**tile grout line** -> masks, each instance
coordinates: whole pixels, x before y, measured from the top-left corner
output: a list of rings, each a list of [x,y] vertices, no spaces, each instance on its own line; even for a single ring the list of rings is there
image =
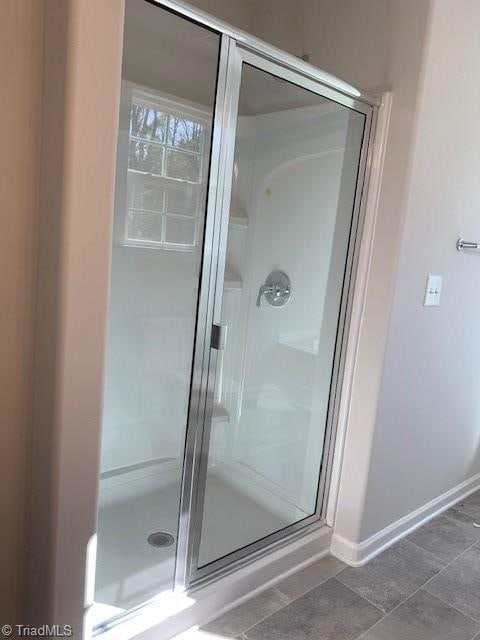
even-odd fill
[[[405,542],[406,541],[412,544],[418,548],[423,552],[429,553],[433,557],[441,562],[446,564],[440,569],[439,573],[441,572],[462,556],[465,552],[469,550],[480,542],[480,538],[473,544],[466,548],[451,560],[447,561],[434,554],[420,545],[412,541],[405,538]]]
[[[364,596],[359,594],[347,585],[340,581],[337,577],[343,570],[350,568],[347,566],[340,569],[325,580],[317,584],[294,598],[290,597],[274,585],[271,587],[290,600],[277,610],[258,620],[252,625],[240,632],[234,639],[240,637],[258,625],[299,599],[317,587],[325,584],[329,581],[333,579],[372,606],[383,614],[381,618],[354,640],[361,640],[364,635],[411,598],[427,585],[427,584],[438,576],[465,553],[480,543],[480,537],[471,545],[448,562],[416,543],[409,539],[407,535],[397,542],[406,541],[438,561],[447,563],[439,571],[426,581],[389,611],[385,612],[374,603]],[[444,604],[450,607],[476,624],[480,626],[480,621],[470,617],[449,603],[431,593],[426,591],[430,596],[434,597]],[[455,505],[450,508],[455,510],[463,515],[466,515],[474,524],[475,520],[466,514],[456,510]]]
[[[458,608],[451,604],[447,602],[435,594],[429,593],[431,592],[425,591],[427,592],[429,596],[433,597],[438,600],[442,603],[453,609],[459,613],[479,626],[475,633],[478,633],[480,629],[480,621],[473,618],[467,614],[459,610]]]
[[[471,545],[433,576],[425,582],[401,602],[395,606],[392,610],[387,613],[373,625],[354,640],[362,640],[363,636],[377,625],[384,619],[405,603],[422,589],[431,581],[441,574],[445,570],[454,562],[470,549],[478,544],[478,540],[473,544]],[[474,619],[460,611],[453,606],[427,591],[428,595],[436,598],[436,599],[450,607],[468,619],[476,623],[479,627],[475,632],[476,635],[480,629],[480,622]],[[471,639],[475,638],[475,636]]]
[[[389,611],[385,612],[376,604],[363,595],[361,595],[348,585],[337,579],[338,573],[335,577],[340,584],[344,585],[359,597],[361,598],[378,609],[383,615],[377,622],[364,632],[362,632],[362,635],[366,633],[383,619],[408,600],[412,596],[431,580],[440,574],[443,570],[447,568],[448,564],[446,564],[435,574],[402,600]],[[422,547],[412,542],[405,537],[395,543],[396,544],[403,541],[412,544],[423,552],[428,554],[440,562],[446,562]],[[363,636],[358,636],[358,640],[362,637]]]
[[[287,602],[278,609],[259,619],[252,625],[246,628],[234,637],[234,639],[245,634],[252,629],[258,624],[263,622],[276,613],[288,606],[293,602],[288,596],[281,591],[274,585],[270,589],[273,589],[279,593],[283,596],[289,598],[289,601]],[[252,598],[252,599],[245,601],[245,603],[250,602],[256,597]],[[268,589],[267,589],[257,595],[261,595],[261,593],[265,593]]]
[[[289,599],[289,601],[287,602],[278,609],[267,615],[263,618],[261,618],[249,627],[248,627],[233,637],[233,640],[243,635],[255,627],[262,622],[263,622],[272,616],[286,607],[294,601]],[[274,585],[260,592],[258,595],[262,595],[262,593],[266,593],[269,589],[273,589],[287,598],[289,597],[282,592]],[[244,604],[247,604],[247,602],[252,602],[256,596],[247,600],[245,600]],[[225,615],[231,612],[227,611]],[[231,609],[231,611],[235,611],[235,609]],[[214,620],[211,621],[214,622]]]
[[[458,557],[457,555],[453,560],[449,561],[451,562],[444,560],[446,559],[441,558],[432,552],[418,544],[418,543],[414,542],[407,537],[400,539],[414,546],[418,549],[420,549],[423,553],[427,553],[428,554],[440,562],[444,565],[440,570],[441,571]]]
[[[474,618],[460,610],[452,604],[446,601],[442,598],[435,594],[430,593],[429,591],[425,591],[430,595],[436,598],[443,603],[457,611],[467,618],[468,618],[480,626],[480,619],[478,620]],[[479,541],[477,540],[474,544],[470,546],[466,549],[453,560],[451,564],[460,558],[470,550],[478,545]],[[422,588],[435,578],[444,570],[443,570],[437,574],[427,581],[421,588]],[[449,564],[445,569],[450,566]]]
[[[245,630],[240,633],[244,634],[251,630],[256,626],[267,619],[288,606],[302,597],[317,587],[323,585],[331,579],[336,577],[344,568],[342,568],[335,573],[330,576],[294,598],[291,598],[277,587],[276,585],[271,586],[286,597],[289,598],[289,602],[286,603],[276,611],[259,620]],[[296,574],[292,574],[288,577],[290,577]],[[312,565],[307,565],[306,569],[307,567]],[[302,571],[300,569],[299,573]],[[322,558],[319,562],[321,562]]]
[[[465,549],[456,556],[450,561],[446,561],[430,551],[426,549],[417,543],[409,539],[409,535],[401,539],[407,541],[421,549],[423,551],[425,551],[442,562],[446,562],[445,568],[444,566],[441,571],[455,561],[462,555],[467,551],[480,542],[480,534],[478,539],[471,545]],[[462,512],[456,510],[455,507],[449,507],[458,513],[464,516],[467,515]],[[444,512],[433,518],[430,522],[431,522],[438,517],[447,514]],[[469,516],[467,516],[472,522],[472,527],[475,522],[475,520]],[[422,528],[423,525],[414,531],[416,531]]]
[[[395,606],[392,610],[385,612],[374,603],[364,596],[359,594],[347,585],[340,581],[337,577],[342,571],[348,568],[348,566],[341,569],[325,580],[315,585],[295,598],[290,599],[287,603],[275,611],[262,618],[249,627],[243,630],[240,635],[245,634],[255,627],[291,604],[317,587],[326,584],[329,580],[334,579],[340,584],[348,589],[353,593],[378,610],[383,615],[380,619],[360,635],[356,638],[359,640],[369,631],[389,615],[413,596],[432,580],[438,576],[454,562],[473,547],[479,543],[479,539],[446,564],[435,574]],[[397,542],[404,541],[409,543],[441,562],[445,562],[445,560],[437,556],[431,552],[405,537]],[[453,606],[427,591],[429,595],[435,597],[443,603],[455,610],[480,626],[480,622],[474,619],[460,611]],[[285,596],[289,597],[274,585],[273,588]]]
[[[316,584],[300,594],[293,598],[292,597],[290,602],[293,602],[299,599],[317,587],[323,585],[332,578],[336,577],[336,576],[347,567],[342,567],[327,578]],[[312,565],[308,565],[304,569],[299,571],[298,573],[312,566],[314,563],[310,564]],[[287,580],[296,574],[294,573],[284,579]],[[282,591],[276,587],[284,596],[289,597]],[[321,558],[318,562],[320,562],[325,558]],[[325,556],[326,558],[330,556]]]
[[[339,584],[344,587],[345,587],[355,595],[360,598],[364,600],[376,609],[382,614],[383,614],[379,621],[389,614],[385,614],[379,607],[368,600],[362,596],[361,596],[348,587],[348,585],[345,585],[337,579],[337,575],[344,569],[341,569],[340,571],[333,575],[328,578],[322,582],[309,589],[297,597],[291,600],[282,607],[276,611],[263,618],[247,629],[240,633],[240,636],[247,633],[249,631],[250,631],[258,625],[288,606],[298,600],[302,597],[310,592],[317,587],[324,585],[330,581],[335,580]],[[235,636],[234,640],[238,640],[239,636]],[[357,640],[356,638],[351,640]]]
[[[344,587],[345,587],[353,593],[358,597],[364,600],[369,604],[378,610],[382,615],[382,617],[384,617],[389,614],[387,613],[386,613],[376,604],[363,595],[361,595],[348,585],[338,580],[337,576],[333,576],[334,579],[340,584]]]

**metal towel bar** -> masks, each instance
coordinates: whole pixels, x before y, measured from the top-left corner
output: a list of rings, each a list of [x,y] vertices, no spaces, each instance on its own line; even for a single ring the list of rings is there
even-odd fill
[[[458,251],[463,251],[461,250],[467,249],[480,250],[480,243],[467,241],[462,238],[459,238],[456,244],[456,247]]]

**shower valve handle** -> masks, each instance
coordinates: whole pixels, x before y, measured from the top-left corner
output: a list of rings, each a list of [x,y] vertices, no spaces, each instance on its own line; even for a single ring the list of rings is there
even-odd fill
[[[258,308],[261,304],[261,300],[262,296],[268,293],[272,293],[274,292],[274,288],[272,285],[268,286],[264,284],[260,286],[257,298],[256,305]]]
[[[265,296],[266,301],[271,305],[277,307],[284,306],[290,298],[291,294],[291,283],[289,278],[284,272],[278,271],[274,271],[269,275],[265,281],[265,283],[260,286],[255,306],[260,307],[262,297]]]

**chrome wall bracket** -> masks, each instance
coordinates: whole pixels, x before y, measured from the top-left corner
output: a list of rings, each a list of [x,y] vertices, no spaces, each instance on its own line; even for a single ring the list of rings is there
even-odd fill
[[[465,249],[478,250],[480,249],[480,243],[473,242],[471,241],[467,241],[462,238],[459,238],[456,243],[456,247],[458,251],[461,251]]]

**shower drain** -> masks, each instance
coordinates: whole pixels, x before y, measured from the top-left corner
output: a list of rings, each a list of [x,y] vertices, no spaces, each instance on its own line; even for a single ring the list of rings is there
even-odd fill
[[[171,533],[162,531],[152,533],[148,536],[147,540],[150,545],[154,547],[167,547],[173,545],[175,541],[174,537]]]

